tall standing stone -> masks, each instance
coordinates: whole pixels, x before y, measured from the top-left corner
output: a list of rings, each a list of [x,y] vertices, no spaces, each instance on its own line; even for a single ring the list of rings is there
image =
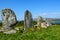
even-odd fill
[[[13,25],[16,24],[17,19],[16,21],[16,16],[14,12],[10,9],[6,9],[6,8],[2,10],[2,25],[4,30],[10,30],[14,28]]]
[[[32,14],[27,10],[25,11],[24,20],[24,30],[28,30],[26,29],[32,27],[32,21],[33,23]]]
[[[37,26],[41,26],[42,21],[42,17],[40,16],[38,16],[37,21]]]

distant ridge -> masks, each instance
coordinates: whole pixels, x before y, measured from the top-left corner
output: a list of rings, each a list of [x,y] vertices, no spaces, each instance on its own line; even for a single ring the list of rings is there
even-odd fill
[[[2,21],[3,20],[0,20],[0,24]]]
[[[59,21],[60,21],[60,18],[43,18],[44,21],[44,19],[48,20]],[[37,18],[32,19],[35,21],[37,21]]]

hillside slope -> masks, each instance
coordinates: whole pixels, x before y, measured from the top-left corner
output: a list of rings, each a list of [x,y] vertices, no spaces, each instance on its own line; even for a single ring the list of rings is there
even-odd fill
[[[60,25],[54,25],[52,26],[48,27],[50,28],[44,29],[38,29],[34,31],[31,31],[29,28],[26,32],[22,32],[21,30],[15,34],[6,34],[0,33],[0,40],[60,40]]]

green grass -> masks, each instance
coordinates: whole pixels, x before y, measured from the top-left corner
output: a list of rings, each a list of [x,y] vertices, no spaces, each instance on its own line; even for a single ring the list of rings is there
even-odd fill
[[[6,34],[0,33],[0,40],[60,40],[60,25],[54,25],[50,26],[50,27],[46,29],[40,28],[41,29],[35,28],[31,28],[29,29],[25,32],[21,32],[21,30],[18,32],[14,34]],[[30,30],[33,29],[35,30]],[[21,25],[21,27],[22,27],[22,26]],[[22,31],[23,31],[23,30],[22,29]]]

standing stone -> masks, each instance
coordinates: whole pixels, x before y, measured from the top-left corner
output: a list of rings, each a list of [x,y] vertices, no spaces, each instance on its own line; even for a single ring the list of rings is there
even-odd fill
[[[10,9],[6,9],[6,8],[2,10],[2,22],[3,30],[8,30],[6,31],[13,29],[14,28],[13,25],[16,24],[17,19],[16,21],[16,16],[14,12]]]
[[[38,16],[37,21],[37,26],[41,26],[42,21],[42,17],[40,16]]]
[[[32,27],[32,20],[33,22],[32,18],[32,14],[27,10],[25,11],[24,20],[24,30],[28,30],[26,29]]]

